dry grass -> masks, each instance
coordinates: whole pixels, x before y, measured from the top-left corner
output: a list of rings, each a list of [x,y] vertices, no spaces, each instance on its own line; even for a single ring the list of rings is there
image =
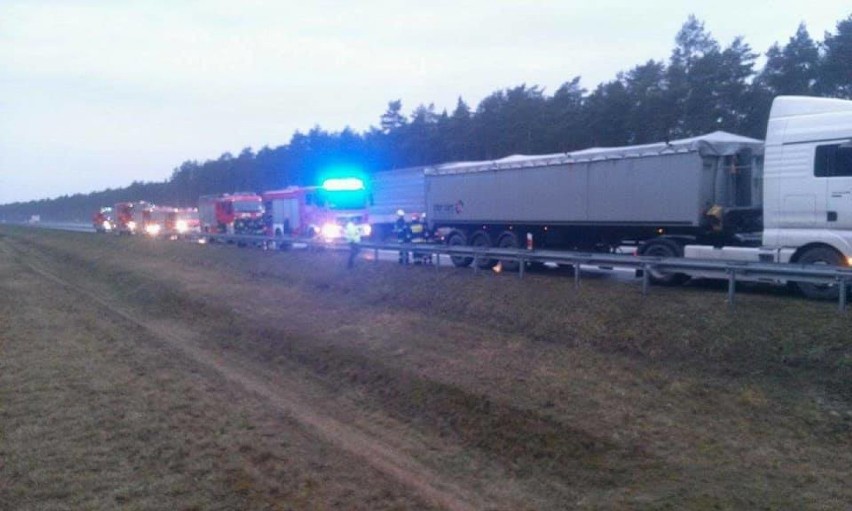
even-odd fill
[[[563,508],[569,503],[586,508],[842,508],[852,502],[845,480],[852,463],[850,446],[852,346],[848,337],[850,318],[837,315],[832,306],[761,290],[741,296],[735,313],[726,312],[723,292],[715,288],[657,289],[646,299],[628,284],[589,280],[577,291],[570,280],[534,275],[522,281],[507,275],[474,275],[470,272],[364,264],[347,273],[341,255],[317,253],[269,253],[225,247],[204,247],[64,233],[8,232],[18,250],[54,268],[67,268],[66,277],[148,317],[182,324],[200,337],[203,346],[271,378],[286,373],[320,383],[337,414],[369,423],[419,440],[401,447],[411,456],[500,507]],[[249,475],[236,484],[267,489],[256,492],[273,503],[279,496]],[[226,417],[235,414],[227,399],[216,409]],[[405,502],[391,497],[373,503],[385,508]],[[70,319],[49,311],[59,327]],[[335,496],[334,484],[319,484],[320,489]],[[228,452],[228,447],[214,443],[209,452]],[[187,489],[196,498],[212,489]],[[193,399],[210,399],[204,386]],[[336,497],[312,497],[309,502],[328,502]],[[111,358],[95,365],[109,368],[117,362]],[[247,426],[260,419],[243,412]],[[104,382],[121,378],[105,370]],[[322,452],[304,457],[324,461]],[[218,387],[240,394],[221,381]],[[370,484],[387,487],[379,478]]]

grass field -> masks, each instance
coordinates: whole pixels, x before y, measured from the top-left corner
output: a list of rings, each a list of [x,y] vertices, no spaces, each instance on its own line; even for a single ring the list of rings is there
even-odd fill
[[[0,509],[842,509],[852,507],[852,314],[837,314],[834,306],[763,289],[739,295],[736,311],[726,309],[724,291],[710,286],[656,288],[644,299],[634,284],[588,279],[576,290],[571,279],[533,274],[522,280],[510,275],[361,262],[348,272],[344,254],[305,251],[279,252],[3,227],[0,231]]]

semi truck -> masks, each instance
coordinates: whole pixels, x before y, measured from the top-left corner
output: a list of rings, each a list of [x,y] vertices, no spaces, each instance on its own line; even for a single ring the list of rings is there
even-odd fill
[[[596,148],[568,153],[534,156],[514,156],[500,160],[436,165],[425,170],[425,198],[431,228],[442,230],[449,245],[519,248],[530,238],[535,247],[576,250],[615,251],[617,247],[634,246],[638,255],[848,266],[852,260],[852,101],[822,98],[781,96],[772,103],[765,142],[720,132],[698,137],[655,144],[614,148]],[[837,287],[793,282],[808,297],[826,299],[837,296]],[[656,283],[677,284],[694,275],[653,271],[649,276]],[[453,257],[454,265],[471,265],[471,257]],[[504,269],[516,269],[517,262],[503,261]],[[483,268],[498,261],[477,260]]]
[[[424,172],[427,167],[419,166],[377,172],[372,175],[370,179],[371,202],[369,211],[373,238],[379,241],[387,241],[391,239],[395,239],[394,226],[398,216],[396,211],[401,210],[408,214],[426,214],[425,195],[425,179]]]
[[[310,238],[321,237],[329,242],[343,238],[343,227],[351,220],[360,229],[362,236],[370,236],[372,228],[368,211],[369,195],[362,180],[354,178],[337,178],[325,180],[321,186],[311,186],[305,187],[293,186],[280,190],[266,191],[262,195],[266,213],[265,220],[266,234],[270,236],[289,236]]]
[[[259,195],[249,192],[242,192],[231,194],[207,195],[199,198],[198,207],[200,226],[201,231],[205,233],[232,234],[260,235],[264,234],[263,206],[262,199]]]

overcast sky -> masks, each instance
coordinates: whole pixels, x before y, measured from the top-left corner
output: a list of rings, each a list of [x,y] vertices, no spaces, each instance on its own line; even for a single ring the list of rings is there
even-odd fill
[[[849,0],[704,1],[668,0],[457,1],[241,1],[0,0],[0,204],[124,186],[135,180],[164,180],[182,161],[214,159],[224,152],[286,144],[295,130],[306,131],[316,124],[333,131],[348,125],[359,131],[377,123],[389,100],[402,99],[406,114],[422,103],[451,110],[460,95],[473,107],[494,90],[526,83],[544,86],[548,94],[578,74],[587,89],[649,59],[666,60],[674,45],[674,36],[690,14],[695,14],[723,46],[741,34],[754,50],[764,52],[775,41],[785,44],[802,21],[817,41],[852,13]]]

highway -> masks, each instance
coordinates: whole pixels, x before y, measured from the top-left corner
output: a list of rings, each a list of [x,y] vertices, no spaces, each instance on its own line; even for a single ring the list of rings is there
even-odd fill
[[[607,279],[628,282],[635,282],[639,280],[633,269],[604,269],[596,266],[584,265],[580,267],[582,278]],[[24,225],[40,228],[77,232],[85,232],[94,234],[94,230],[91,224],[70,222],[42,222]],[[545,263],[544,268],[539,268],[534,272],[556,275],[573,276],[573,269],[569,267],[561,267],[555,263]],[[398,252],[389,250],[378,250],[379,261],[388,262],[398,262]],[[445,255],[438,257],[433,257],[433,264],[437,264],[442,267],[452,266],[450,258]],[[375,250],[364,249],[360,255],[361,259],[368,261],[375,261]],[[307,248],[305,244],[295,243],[291,247],[298,250]],[[499,272],[499,268],[490,271]]]

